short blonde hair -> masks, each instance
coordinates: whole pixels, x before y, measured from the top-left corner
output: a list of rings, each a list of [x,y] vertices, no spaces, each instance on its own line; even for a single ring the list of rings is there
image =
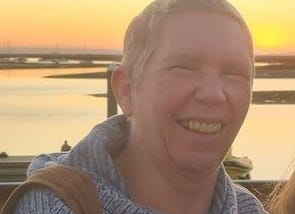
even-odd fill
[[[194,9],[201,11],[208,11],[216,13],[224,14],[232,18],[238,22],[244,32],[245,37],[254,66],[253,45],[252,38],[246,23],[238,11],[230,3],[225,0],[155,0],[149,5],[137,16],[133,20],[130,24],[125,35],[122,63],[123,68],[128,71],[129,78],[137,85],[139,83],[143,68],[153,51],[154,34],[157,28],[157,25],[162,17],[177,11],[189,10]]]

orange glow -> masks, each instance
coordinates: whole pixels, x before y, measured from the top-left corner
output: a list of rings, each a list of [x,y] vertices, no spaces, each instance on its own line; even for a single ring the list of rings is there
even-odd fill
[[[0,48],[8,39],[11,46],[16,46],[59,47],[79,47],[117,49],[122,49],[122,42],[125,31],[129,22],[150,0],[134,1],[117,0],[113,2],[106,0],[87,0],[74,2],[69,0],[58,1],[56,0],[44,0],[40,1],[30,0],[25,1],[21,0],[13,0],[11,1],[5,1],[1,3],[0,12],[0,20],[5,20],[0,22]]]
[[[17,46],[48,47],[52,48],[56,47],[61,48],[66,47],[106,49],[112,49],[121,50],[125,31],[132,18],[153,0],[117,0],[113,1],[105,0],[85,0],[81,1],[63,0],[44,0],[40,1],[36,0],[11,0],[1,2],[0,13],[0,49],[9,43],[10,47]],[[233,0],[228,0],[238,8],[248,23],[252,31],[257,51],[292,51],[295,53],[295,16],[294,10],[295,6],[295,0],[261,0],[257,1]]]
[[[262,25],[257,25],[253,27],[252,28],[254,42],[256,45],[256,49],[262,51],[280,51],[287,50],[291,49],[295,47],[295,31],[293,32],[292,33],[292,29],[288,28],[288,26],[269,24],[264,24]]]

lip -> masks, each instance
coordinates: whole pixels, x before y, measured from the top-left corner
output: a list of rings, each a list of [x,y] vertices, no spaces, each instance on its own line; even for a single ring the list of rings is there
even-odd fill
[[[192,120],[197,121],[203,123],[219,123],[223,126],[225,126],[227,124],[225,120],[221,119],[212,118],[208,117],[185,117],[181,118],[175,120],[178,122],[179,122],[187,120]]]

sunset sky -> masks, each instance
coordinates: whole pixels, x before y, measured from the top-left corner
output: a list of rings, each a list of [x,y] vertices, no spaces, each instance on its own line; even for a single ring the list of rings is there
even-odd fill
[[[0,0],[0,48],[21,46],[40,47],[53,48],[51,47],[68,48],[70,47],[77,48],[110,49],[121,50],[123,37],[127,26],[131,19],[148,4],[152,0],[80,0],[78,1],[68,0]],[[249,25],[254,37],[256,53],[269,52],[295,53],[295,0],[230,0],[240,11],[244,16]]]

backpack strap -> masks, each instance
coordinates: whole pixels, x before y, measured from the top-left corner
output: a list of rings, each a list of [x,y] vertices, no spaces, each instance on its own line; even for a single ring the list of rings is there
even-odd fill
[[[20,195],[24,193],[28,190],[33,187],[40,186],[46,187],[50,189],[55,192],[58,197],[63,200],[68,207],[74,211],[74,213],[81,214],[95,213],[99,214],[102,213],[101,209],[101,205],[97,188],[93,182],[90,176],[83,172],[72,167],[60,165],[55,165],[42,169],[38,170],[29,177],[19,186],[15,189],[9,197],[4,206],[1,212],[3,214],[11,214],[18,199]]]

